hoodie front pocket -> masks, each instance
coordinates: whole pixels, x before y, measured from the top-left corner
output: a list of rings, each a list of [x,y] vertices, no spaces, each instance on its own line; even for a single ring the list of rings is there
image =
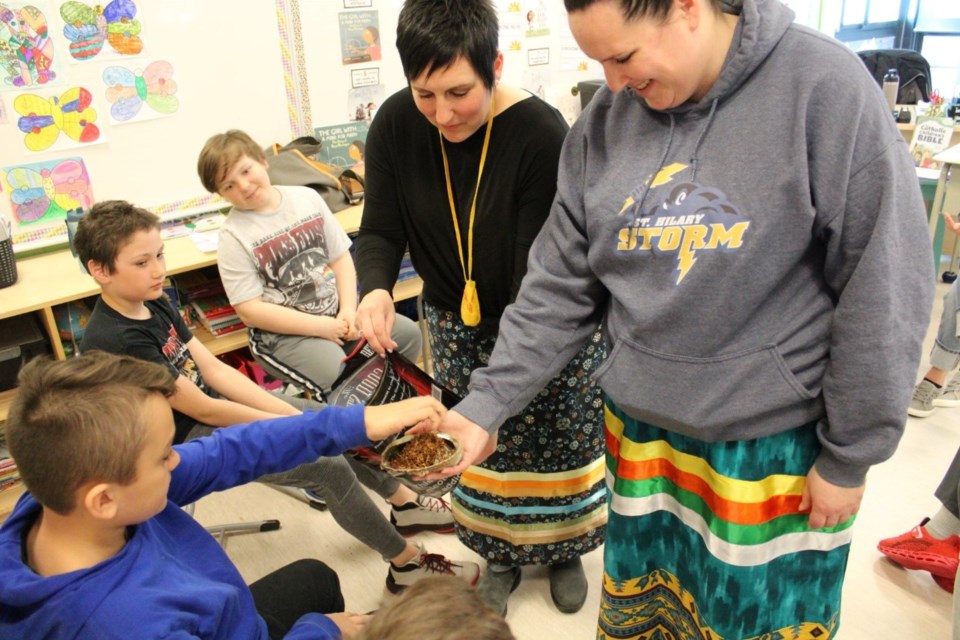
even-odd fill
[[[795,413],[808,414],[818,395],[801,385],[787,367],[775,345],[765,345],[749,350],[707,358],[661,353],[621,338],[595,377],[603,389],[619,407],[634,417],[654,425],[710,440],[728,439],[723,432],[725,427],[743,422],[792,420]]]

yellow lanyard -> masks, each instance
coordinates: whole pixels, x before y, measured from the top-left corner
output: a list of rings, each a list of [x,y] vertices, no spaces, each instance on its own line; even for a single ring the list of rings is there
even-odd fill
[[[468,227],[467,260],[465,265],[463,253],[462,242],[452,188],[448,157],[445,151],[442,132],[438,129],[444,168],[447,192],[457,243],[457,248],[465,282],[464,296],[461,305],[461,316],[466,326],[477,326],[480,321],[480,312],[475,283],[472,278],[473,231],[479,188],[490,140],[494,115],[494,101],[492,96],[488,120],[481,155],[475,189],[469,217]]]

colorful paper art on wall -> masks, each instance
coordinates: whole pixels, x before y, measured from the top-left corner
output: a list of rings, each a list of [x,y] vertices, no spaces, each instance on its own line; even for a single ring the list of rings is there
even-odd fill
[[[18,121],[18,127],[25,135],[24,143],[30,151],[41,151],[47,149],[56,142],[62,133],[78,143],[90,143],[99,139],[101,133],[95,123],[97,115],[95,110],[90,107],[92,95],[86,88],[74,87],[69,89],[60,96],[47,98],[32,94],[24,94],[17,96],[13,103],[14,110],[21,116]]]
[[[133,120],[141,110],[142,105],[146,103],[154,113],[150,114],[145,111],[139,119],[171,114],[177,111],[180,102],[175,95],[178,86],[172,77],[174,72],[173,65],[166,61],[154,61],[146,66],[142,71],[134,71],[124,66],[110,66],[103,71],[103,81],[107,85],[106,98],[111,105],[110,112],[114,121],[124,122]]]
[[[89,208],[94,203],[94,196],[86,168],[81,158],[66,158],[3,168],[3,190],[9,194],[10,206],[13,216],[15,242],[36,242],[60,237],[65,231],[64,221],[68,210],[79,208]]]
[[[57,73],[53,68],[54,48],[49,36],[47,18],[40,9],[32,5],[17,6],[10,3],[0,3],[0,89],[21,89],[45,85],[51,82],[57,77]]]
[[[61,5],[60,14],[65,23],[64,35],[70,43],[69,50],[72,57],[77,60],[86,60],[97,56],[103,48],[105,40],[109,44],[113,51],[122,55],[137,55],[143,50],[143,43],[140,34],[142,26],[139,20],[135,19],[137,8],[133,0],[114,0],[102,7],[98,4],[92,7],[84,3],[71,0]]]

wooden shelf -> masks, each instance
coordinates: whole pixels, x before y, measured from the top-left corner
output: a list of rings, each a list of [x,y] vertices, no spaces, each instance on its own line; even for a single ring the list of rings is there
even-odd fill
[[[9,516],[20,497],[25,491],[24,485],[20,484],[0,492],[0,524]]]
[[[0,392],[0,423],[5,421],[14,397],[16,393],[16,389],[11,389]]]
[[[233,351],[247,346],[247,330],[245,329],[232,332],[219,336],[214,336],[200,326],[196,326],[191,329],[194,335],[215,355],[219,355]]]

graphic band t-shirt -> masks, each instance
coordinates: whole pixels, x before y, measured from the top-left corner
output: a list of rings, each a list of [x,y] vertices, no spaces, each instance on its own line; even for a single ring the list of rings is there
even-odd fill
[[[308,187],[276,187],[283,199],[276,211],[263,213],[232,209],[220,232],[218,252],[218,266],[230,303],[235,306],[259,296],[265,302],[289,307],[315,315],[335,316],[340,308],[334,274],[329,264],[349,250],[351,241],[318,193]]]
[[[98,298],[81,343],[81,352],[99,350],[133,357],[167,366],[174,375],[183,375],[208,396],[216,398],[220,395],[207,385],[187,346],[193,335],[179,314],[165,298],[143,303],[151,313],[150,319],[140,320],[127,318]],[[198,421],[174,409],[176,432],[174,442],[181,443]]]

